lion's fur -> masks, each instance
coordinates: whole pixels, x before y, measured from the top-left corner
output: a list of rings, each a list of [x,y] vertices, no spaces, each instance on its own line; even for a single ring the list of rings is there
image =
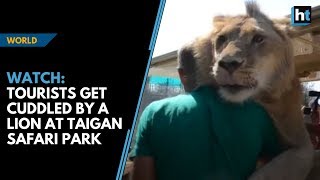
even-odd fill
[[[307,131],[305,127],[300,105],[302,101],[300,83],[295,74],[295,70],[293,58],[293,48],[291,43],[290,36],[295,33],[288,25],[288,20],[271,20],[264,14],[260,10],[256,3],[252,2],[246,2],[247,15],[234,16],[218,16],[214,18],[214,27],[211,33],[197,39],[187,47],[194,55],[196,62],[196,77],[197,85],[212,84],[219,87],[221,95],[227,100],[235,102],[241,102],[249,98],[252,98],[263,106],[272,118],[275,126],[278,130],[280,138],[287,150],[274,159],[262,168],[256,171],[249,179],[252,180],[282,180],[286,179],[295,180],[302,180],[306,178],[312,166],[314,152]],[[237,59],[245,63],[231,75],[232,82],[236,82],[250,87],[254,90],[243,91],[233,94],[223,90],[220,85],[231,80],[225,78],[227,73],[217,65],[219,61],[225,60],[226,58]],[[253,36],[257,31],[261,31],[266,38],[262,48],[260,46],[250,49],[249,43]],[[223,34],[228,34],[231,40],[221,46],[221,48],[216,47],[217,38]]]

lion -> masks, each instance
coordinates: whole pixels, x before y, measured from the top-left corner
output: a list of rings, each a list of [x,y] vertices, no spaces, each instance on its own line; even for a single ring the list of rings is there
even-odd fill
[[[305,125],[300,105],[302,98],[302,93],[299,80],[295,72],[295,67],[293,59],[293,47],[291,41],[291,37],[295,34],[295,30],[290,25],[288,20],[271,20],[265,14],[261,12],[257,4],[251,1],[246,3],[246,15],[230,16],[216,16],[213,21],[213,30],[206,35],[183,47],[179,52],[179,56],[192,53],[196,68],[195,74],[197,86],[210,84],[218,87],[219,93],[225,100],[236,103],[240,103],[252,99],[263,106],[269,114],[278,132],[280,140],[286,150],[259,169],[250,176],[248,180],[305,180],[313,167],[314,155],[315,154]],[[308,179],[319,178],[314,171]]]

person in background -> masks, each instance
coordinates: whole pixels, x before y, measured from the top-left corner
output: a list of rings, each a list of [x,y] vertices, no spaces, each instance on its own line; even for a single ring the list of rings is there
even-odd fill
[[[132,180],[175,180],[179,179],[188,180],[205,180],[209,179],[236,180],[243,180],[248,178],[256,169],[256,164],[260,156],[267,157],[274,157],[282,151],[277,138],[277,133],[268,114],[262,107],[255,103],[250,101],[244,103],[240,105],[227,102],[222,99],[217,92],[217,87],[213,86],[205,86],[196,88],[195,79],[190,73],[195,66],[190,57],[190,50],[182,49],[178,55],[178,72],[185,89],[188,93],[165,99],[154,102],[147,106],[142,114],[137,128],[136,141],[131,155],[134,159],[134,166],[132,176]]]

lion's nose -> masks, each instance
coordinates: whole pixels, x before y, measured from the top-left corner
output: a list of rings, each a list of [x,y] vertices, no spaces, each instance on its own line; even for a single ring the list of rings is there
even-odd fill
[[[227,62],[223,61],[219,61],[219,66],[223,68],[229,72],[230,73],[232,73],[241,66],[242,62],[234,61]]]

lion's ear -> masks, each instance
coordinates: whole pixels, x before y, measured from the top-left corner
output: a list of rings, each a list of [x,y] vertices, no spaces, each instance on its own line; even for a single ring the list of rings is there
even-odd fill
[[[270,21],[270,20],[260,9],[258,4],[256,3],[258,2],[252,1],[246,1],[245,3],[247,16],[251,17],[255,19],[259,22],[265,22],[269,23]]]
[[[225,24],[229,22],[231,17],[229,16],[225,16],[221,15],[219,16],[215,16],[213,19],[213,25],[216,31],[220,29],[224,26],[225,26]]]
[[[220,16],[216,16],[213,18],[213,22],[214,24],[219,23],[225,23],[226,22],[226,18],[228,17],[221,15]]]
[[[258,4],[254,1],[246,1],[245,3],[247,15],[250,17],[260,20],[263,19],[268,19],[266,15],[263,13],[261,11]]]
[[[279,30],[287,35],[288,37],[293,38],[299,36],[299,28],[291,26],[290,22],[290,18],[284,18],[280,19],[274,19],[272,20],[275,28],[278,30]]]

